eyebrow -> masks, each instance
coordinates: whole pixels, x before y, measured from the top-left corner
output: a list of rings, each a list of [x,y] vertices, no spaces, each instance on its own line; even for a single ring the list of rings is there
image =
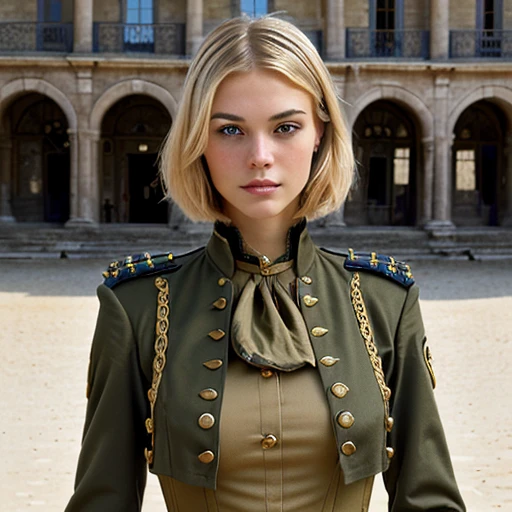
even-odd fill
[[[211,116],[211,120],[218,119],[224,119],[232,121],[241,122],[246,121],[243,117],[233,114],[220,112],[216,112]],[[282,119],[288,117],[292,115],[301,114],[306,115],[306,112],[296,109],[290,109],[283,112],[275,114],[269,118],[269,121],[274,121]]]

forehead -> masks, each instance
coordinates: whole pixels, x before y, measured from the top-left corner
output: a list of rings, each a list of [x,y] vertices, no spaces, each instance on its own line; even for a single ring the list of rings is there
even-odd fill
[[[299,105],[313,109],[313,98],[311,94],[293,82],[283,74],[276,71],[258,68],[247,72],[233,72],[221,81],[215,93],[213,103],[213,109],[230,107],[235,108],[245,108],[249,107],[270,108],[280,105],[281,110]]]

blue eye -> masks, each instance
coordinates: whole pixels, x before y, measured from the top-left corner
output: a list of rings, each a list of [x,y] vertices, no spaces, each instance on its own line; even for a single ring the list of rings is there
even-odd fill
[[[282,124],[275,130],[279,133],[284,134],[289,134],[294,132],[299,129],[299,127],[293,124]]]
[[[242,133],[240,129],[236,126],[232,125],[222,127],[219,131],[221,133],[230,136],[239,135]]]

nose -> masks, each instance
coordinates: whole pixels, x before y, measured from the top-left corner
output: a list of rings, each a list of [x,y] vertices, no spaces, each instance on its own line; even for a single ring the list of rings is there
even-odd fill
[[[256,135],[250,140],[249,157],[249,166],[252,168],[268,168],[273,164],[274,160],[272,144],[265,135]]]

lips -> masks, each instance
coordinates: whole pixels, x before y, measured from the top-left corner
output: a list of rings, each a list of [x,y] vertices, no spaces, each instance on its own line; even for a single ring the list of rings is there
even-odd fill
[[[267,179],[261,180],[254,179],[246,185],[241,187],[243,189],[249,193],[255,195],[267,195],[272,193],[276,191],[280,186],[280,185],[272,181]]]

